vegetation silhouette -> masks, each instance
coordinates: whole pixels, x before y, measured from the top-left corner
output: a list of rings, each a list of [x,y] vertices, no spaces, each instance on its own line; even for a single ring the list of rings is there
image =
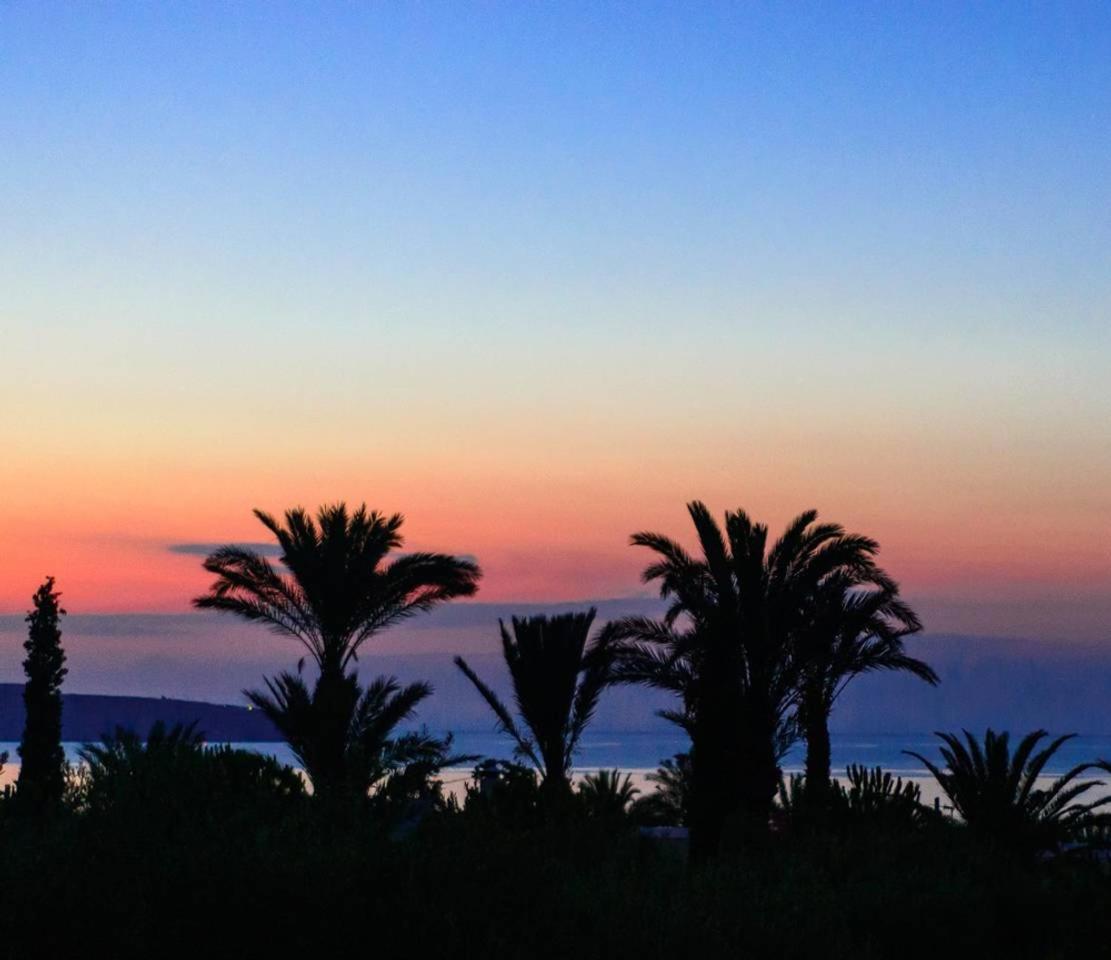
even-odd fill
[[[1102,760],[1077,764],[1042,788],[1037,784],[1048,762],[1075,734],[1058,736],[1039,750],[1039,744],[1049,735],[1043,729],[1026,734],[1012,752],[1008,732],[998,733],[988,728],[981,743],[970,731],[963,731],[963,738],[953,733],[935,733],[942,741],[943,768],[915,751],[904,751],[926,765],[970,833],[997,850],[1028,857],[1059,851],[1069,845],[1084,847],[1093,841],[1093,828],[1106,826],[1110,819],[1099,811],[1111,802],[1111,795],[1085,802],[1084,794],[1103,785],[1101,781],[1077,779],[1094,769],[1109,770]],[[1096,842],[1105,843],[1104,837],[1096,835]]]
[[[645,583],[658,582],[661,596],[671,602],[662,620],[631,616],[610,626],[610,638],[620,646],[614,676],[618,682],[644,683],[677,693],[683,708],[667,715],[688,730],[692,743],[692,782],[690,813],[692,861],[706,858],[718,850],[726,823],[736,822],[744,834],[762,836],[768,831],[773,800],[779,786],[779,758],[797,734],[795,713],[803,667],[797,641],[810,622],[813,598],[824,585],[840,578],[855,584],[888,582],[872,560],[878,545],[867,537],[847,534],[839,524],[818,523],[814,510],[799,515],[775,544],[768,544],[768,529],[741,510],[726,513],[723,529],[700,501],[688,505],[702,555],[696,558],[676,541],[659,533],[641,532],[632,537],[633,545],[647,547],[659,557],[642,572]]]
[[[689,753],[680,753],[671,758],[664,759],[656,771],[648,774],[646,779],[656,787],[652,792],[636,798],[631,807],[630,812],[635,821],[647,825],[673,826],[684,827],[689,825],[689,816],[692,774],[692,765]]]
[[[60,617],[66,614],[59,604],[60,594],[54,589],[55,579],[49,576],[33,595],[33,610],[26,616],[28,638],[23,645],[27,655],[23,665],[27,680],[24,688],[25,726],[18,750],[21,760],[17,792],[21,808],[29,812],[40,813],[56,806],[61,801],[65,788],[66,762],[62,744],[62,708],[61,685],[67,673],[64,651],[61,644]]]
[[[25,764],[18,791],[0,794],[0,924],[10,954],[58,956],[93,950],[120,957],[211,950],[215,927],[196,918],[220,917],[220,954],[275,955],[349,951],[376,930],[405,930],[405,953],[446,957],[776,956],[788,958],[933,957],[954,951],[1020,958],[1064,955],[1111,939],[1108,893],[1111,822],[1090,773],[1111,771],[1107,761],[1078,764],[1054,779],[1042,776],[1066,741],[1035,730],[1012,750],[1007,733],[941,734],[943,764],[921,759],[952,803],[955,816],[923,804],[920,787],[879,768],[849,767],[840,781],[829,779],[829,715],[842,689],[862,672],[904,670],[934,684],[936,674],[903,647],[920,624],[876,559],[876,542],[804,513],[770,546],[766,529],[737,510],[720,527],[701,504],[691,503],[699,555],[655,533],[632,538],[658,555],[644,575],[670,602],[663,619],[627,618],[592,634],[595,612],[513,619],[499,628],[517,716],[461,657],[456,662],[491,708],[520,762],[452,756],[452,738],[404,728],[432,688],[383,676],[363,686],[355,670],[360,646],[380,629],[476,588],[478,567],[438,554],[388,557],[401,547],[400,519],[337,506],[263,519],[281,545],[283,570],[241,547],[222,548],[205,561],[218,580],[196,606],[233,613],[298,638],[308,660],[246,694],[285,736],[301,771],[264,755],[206,743],[196,725],[154,725],[144,734],[117,727],[67,768],[60,741],[58,689],[66,672],[52,579],[37,591],[27,644],[27,745],[53,761],[51,817],[15,816],[36,788]],[[644,796],[620,770],[600,770],[570,784],[576,750],[609,683],[649,683],[679,698],[663,715],[690,733],[691,749],[662,762]],[[782,777],[782,750],[801,736],[807,740],[806,774]],[[461,802],[443,791],[443,769],[475,762]],[[693,869],[682,853],[682,831],[644,828],[690,826]],[[743,843],[724,843],[735,824]]]
[[[204,568],[217,577],[208,593],[193,600],[197,608],[227,612],[296,638],[316,667],[317,677],[311,689],[298,675],[286,673],[267,681],[267,692],[247,691],[246,695],[269,716],[305,763],[317,794],[325,797],[346,790],[362,791],[384,754],[373,752],[381,725],[400,711],[399,721],[431,690],[419,684],[400,690],[391,688],[391,680],[380,678],[362,694],[353,665],[363,644],[380,631],[449,600],[474,595],[482,572],[474,562],[443,554],[422,552],[389,556],[403,546],[401,514],[385,516],[362,505],[351,512],[341,503],[319,508],[315,520],[302,507],[286,511],[283,522],[257,509],[254,515],[273,534],[281,550],[282,572],[256,551],[229,544],[206,557]]]
[[[821,580],[808,600],[809,611],[795,644],[799,665],[798,716],[800,729],[806,743],[805,786],[812,806],[819,808],[829,804],[831,755],[829,721],[835,702],[850,681],[863,674],[881,670],[908,672],[935,686],[940,680],[930,665],[905,653],[904,638],[921,630],[921,621],[899,596],[898,585],[879,569],[866,565],[859,569],[849,568]],[[861,549],[869,555],[879,548],[870,543]]]
[[[503,622],[499,623],[503,657],[509,673],[520,725],[494,690],[481,680],[461,655],[453,661],[480,693],[495,715],[498,729],[513,739],[516,755],[532,764],[539,775],[541,791],[555,804],[570,796],[570,777],[574,754],[583,733],[593,716],[601,694],[608,681],[612,657],[611,646],[604,632],[591,644],[588,639],[597,611],[592,608],[585,612],[511,619],[511,632]]]
[[[320,674],[311,690],[300,675],[287,673],[266,681],[268,691],[247,691],[247,697],[274,723],[319,794],[366,797],[372,788],[385,786],[390,779],[421,784],[445,766],[466,758],[451,757],[451,738],[438,738],[422,731],[393,736],[398,725],[413,716],[418,704],[433,693],[428,683],[415,683],[402,687],[394,677],[379,676],[364,689],[353,672],[342,675]]]
[[[843,780],[829,782],[822,809],[815,811],[813,796],[806,786],[806,776],[798,774],[782,778],[777,799],[777,815],[783,825],[793,830],[850,831],[859,828],[870,833],[885,836],[894,831],[907,831],[938,823],[940,814],[932,808],[923,805],[920,785],[895,776],[879,767],[869,768],[855,764],[847,766]]]
[[[640,791],[633,785],[631,776],[615,769],[611,770],[602,769],[585,775],[578,784],[577,795],[587,815],[594,818],[613,822],[622,820],[626,816]]]

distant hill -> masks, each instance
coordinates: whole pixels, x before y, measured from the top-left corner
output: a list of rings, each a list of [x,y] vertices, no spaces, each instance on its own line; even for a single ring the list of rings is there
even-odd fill
[[[270,723],[261,713],[242,707],[176,699],[77,694],[63,694],[63,739],[67,741],[92,741],[120,726],[145,734],[155,722],[160,720],[167,724],[194,722],[209,742],[263,742],[281,739]],[[19,684],[0,684],[0,741],[15,741],[21,737],[24,722],[23,687]]]

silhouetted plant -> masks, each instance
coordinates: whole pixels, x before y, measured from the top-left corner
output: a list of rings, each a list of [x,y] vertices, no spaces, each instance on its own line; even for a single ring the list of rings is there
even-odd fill
[[[487,758],[474,767],[471,780],[465,787],[464,812],[491,819],[503,825],[521,827],[534,825],[539,822],[540,808],[540,792],[536,770],[523,764]]]
[[[689,822],[689,811],[691,787],[691,759],[688,753],[680,753],[662,761],[656,772],[647,775],[646,779],[655,785],[655,789],[637,798],[631,806],[630,813],[634,820],[645,825],[687,826]]]
[[[225,815],[230,807],[242,807],[255,817],[268,805],[285,804],[305,796],[303,782],[297,772],[269,756],[225,746],[207,748],[195,724],[166,725],[160,721],[153,724],[145,738],[134,731],[120,727],[97,743],[83,745],[74,802],[83,810],[94,815],[115,815],[138,826],[142,824],[157,825],[168,820],[213,820]]]
[[[17,793],[21,808],[39,812],[60,802],[65,789],[66,762],[62,744],[62,704],[61,685],[67,673],[59,623],[65,612],[59,605],[60,594],[54,590],[54,578],[49,576],[34,594],[33,609],[26,618],[29,628],[24,647],[28,655],[22,664],[27,678],[23,695],[26,712],[25,726],[18,750],[21,762]]]
[[[432,693],[428,683],[414,683],[402,688],[394,677],[378,677],[363,691],[354,672],[337,677],[331,674],[320,674],[312,690],[298,674],[285,673],[266,681],[267,691],[247,691],[247,698],[267,716],[282,735],[310,779],[317,795],[346,793],[361,797],[395,779],[410,785],[404,790],[394,785],[392,793],[419,791],[443,766],[467,759],[450,756],[451,738],[439,739],[422,731],[393,736],[396,726],[414,715],[417,705]]]
[[[587,815],[593,818],[614,821],[619,821],[625,818],[631,805],[640,791],[633,786],[631,776],[626,773],[623,777],[619,770],[602,770],[584,776],[577,786],[577,795]]]
[[[285,572],[280,572],[261,553],[234,545],[224,546],[207,557],[203,567],[218,577],[206,595],[194,599],[195,607],[229,612],[249,620],[263,622],[276,631],[296,638],[322,672],[342,673],[349,667],[363,644],[381,630],[453,598],[474,595],[481,572],[474,562],[438,553],[408,553],[386,564],[387,555],[403,546],[401,514],[387,517],[362,505],[351,514],[343,503],[319,509],[315,522],[302,507],[285,512],[284,524],[260,509],[253,512],[278,541]]]
[[[1086,771],[1108,768],[1100,762],[1079,763],[1043,787],[1037,785],[1048,762],[1073,735],[1058,736],[1038,751],[1038,745],[1049,735],[1042,729],[1026,735],[1012,753],[1007,732],[998,733],[988,728],[982,743],[966,729],[963,740],[953,733],[939,733],[944,769],[914,751],[904,751],[924,764],[937,781],[969,832],[996,848],[1024,855],[1055,851],[1068,844],[1084,843],[1091,829],[1108,820],[1096,811],[1111,802],[1111,796],[1085,802],[1080,798],[1103,783],[1093,780],[1077,781]]]
[[[845,781],[836,785],[838,795],[846,810],[852,815],[867,819],[885,817],[915,819],[922,813],[920,786],[912,781],[906,781],[877,766],[870,768],[854,764],[847,767]]]
[[[297,675],[285,673],[267,682],[270,693],[247,693],[291,739],[290,745],[304,761],[318,793],[348,787],[361,791],[363,785],[374,781],[374,759],[363,756],[364,747],[359,745],[376,721],[361,711],[394,710],[428,696],[428,686],[408,687],[392,705],[378,704],[382,689],[368,688],[369,699],[361,697],[355,677],[349,670],[363,644],[381,630],[456,597],[474,595],[481,572],[474,562],[436,553],[409,553],[387,562],[388,555],[402,546],[400,513],[388,517],[361,506],[350,514],[343,503],[319,509],[315,520],[302,508],[287,511],[282,522],[257,509],[255,515],[274,536],[281,549],[282,572],[258,552],[229,544],[207,557],[203,567],[217,578],[207,594],[193,600],[196,607],[229,612],[295,638],[315,664],[319,674],[311,690]]]
[[[602,638],[588,645],[589,633],[597,611],[591,609],[584,613],[512,618],[512,633],[500,622],[502,647],[522,725],[518,724],[497,694],[479,678],[462,657],[455,657],[455,663],[477,689],[496,716],[498,729],[514,739],[516,756],[533,764],[540,776],[542,789],[551,797],[569,795],[573,757],[580,739],[592,717],[607,679],[611,658],[609,644]]]
[[[882,670],[906,671],[933,685],[939,681],[936,674],[927,664],[906,654],[903,639],[922,628],[915,613],[899,598],[897,585],[881,572],[866,565],[861,569],[851,569],[825,579],[809,598],[809,617],[799,633],[796,649],[800,668],[798,707],[799,726],[806,742],[805,785],[810,801],[820,806],[829,800],[831,758],[829,720],[835,702],[850,681],[861,674]]]
[[[933,817],[933,811],[922,805],[920,787],[878,767],[868,768],[855,764],[847,767],[844,781],[832,781],[822,808],[816,808],[804,775],[796,774],[781,779],[777,801],[778,810],[787,823],[794,827],[833,826],[848,827],[855,826],[886,831],[914,829]]]
[[[746,830],[765,833],[779,780],[778,760],[792,733],[801,667],[794,645],[808,618],[811,599],[828,579],[844,576],[862,581],[874,570],[875,541],[846,533],[838,524],[817,524],[813,510],[798,517],[769,549],[766,526],[754,523],[742,510],[725,514],[724,532],[701,502],[688,504],[702,554],[697,559],[671,538],[655,533],[635,533],[631,543],[652,549],[660,558],[643,572],[645,582],[659,582],[661,595],[671,603],[662,621],[635,616],[611,625],[610,636],[622,644],[614,674],[617,681],[645,683],[679,693],[683,709],[670,715],[690,732],[693,748],[691,810],[692,856],[699,859],[717,850],[726,821],[739,818]]]

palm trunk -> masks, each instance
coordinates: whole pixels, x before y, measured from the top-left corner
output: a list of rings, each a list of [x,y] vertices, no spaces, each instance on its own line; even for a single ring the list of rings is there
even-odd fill
[[[824,806],[828,800],[831,784],[831,747],[827,716],[823,712],[806,720],[805,727],[806,747],[805,772],[805,787],[808,800],[818,806]]]
[[[745,835],[751,839],[757,839],[766,835],[769,831],[773,802],[778,787],[779,771],[776,744],[776,718],[771,710],[753,705],[746,713],[743,735],[744,739],[743,773],[741,803]]]
[[[737,676],[736,670],[727,666],[718,670],[707,670],[696,697],[695,719],[692,731],[690,820],[690,856],[692,865],[703,862],[718,854],[727,823],[736,818],[743,805],[746,762],[739,706],[741,698],[731,679]]]
[[[829,728],[829,709],[820,690],[810,689],[804,693],[801,715],[806,743],[805,772],[805,792],[809,803],[816,807],[824,807],[828,802],[831,784],[831,746]]]

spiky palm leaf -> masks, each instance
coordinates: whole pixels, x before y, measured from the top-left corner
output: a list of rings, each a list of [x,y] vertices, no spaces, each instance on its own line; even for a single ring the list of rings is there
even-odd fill
[[[1037,784],[1046,766],[1061,747],[1076,735],[1057,736],[1039,751],[1038,746],[1048,735],[1043,729],[1028,733],[1011,752],[1009,733],[987,730],[982,743],[966,729],[961,736],[939,732],[943,767],[913,751],[904,751],[926,765],[969,830],[993,843],[1028,854],[1057,850],[1062,845],[1082,840],[1087,830],[1106,819],[1097,811],[1111,802],[1111,796],[1085,801],[1081,797],[1103,785],[1101,781],[1077,779],[1094,769],[1108,770],[1102,761],[1077,764],[1042,788]]]

